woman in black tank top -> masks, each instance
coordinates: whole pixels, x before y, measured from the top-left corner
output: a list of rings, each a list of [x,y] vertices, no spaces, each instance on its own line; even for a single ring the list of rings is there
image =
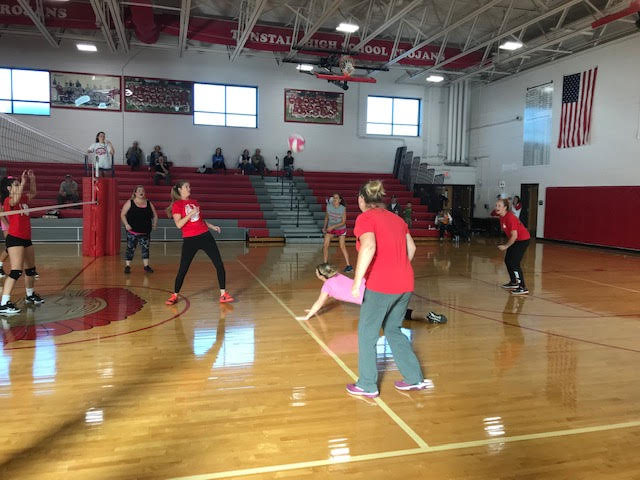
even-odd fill
[[[150,234],[152,230],[156,228],[158,217],[155,209],[152,203],[147,199],[145,190],[142,185],[137,185],[130,199],[126,201],[121,210],[121,219],[127,233],[127,247],[125,255],[125,266],[124,273],[128,274],[131,270],[131,263],[138,243],[140,243],[142,251],[142,256],[145,272],[153,273],[153,269],[149,265],[149,256]]]

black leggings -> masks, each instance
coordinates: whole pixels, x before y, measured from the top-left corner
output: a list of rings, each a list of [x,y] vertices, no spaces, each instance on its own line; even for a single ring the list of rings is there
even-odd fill
[[[509,273],[511,283],[521,285],[519,286],[525,287],[525,283],[523,273],[520,264],[526,250],[529,244],[529,240],[525,240],[521,241],[517,241],[506,250],[505,260],[505,264]]]
[[[175,283],[175,293],[179,293],[185,277],[191,263],[198,250],[202,250],[208,255],[216,269],[220,289],[225,289],[226,275],[223,263],[215,240],[209,231],[200,235],[189,237],[184,237],[183,242],[180,264]]]

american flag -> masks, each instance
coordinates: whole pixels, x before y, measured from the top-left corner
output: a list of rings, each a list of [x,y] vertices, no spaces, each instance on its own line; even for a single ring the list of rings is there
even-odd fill
[[[590,139],[591,123],[593,100],[598,67],[579,73],[563,76],[562,105],[558,143],[558,148],[568,148],[587,144]]]

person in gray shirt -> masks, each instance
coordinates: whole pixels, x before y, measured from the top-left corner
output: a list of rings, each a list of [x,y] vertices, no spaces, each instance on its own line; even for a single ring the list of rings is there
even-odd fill
[[[76,181],[74,181],[71,175],[67,174],[64,181],[61,182],[58,194],[57,199],[58,204],[71,203],[75,203],[79,201],[78,186]]]
[[[324,262],[327,263],[329,254],[329,247],[331,240],[334,236],[338,238],[340,248],[346,261],[346,266],[343,272],[349,272],[354,269],[350,264],[349,254],[346,248],[345,240],[347,231],[346,224],[346,206],[342,196],[338,193],[334,193],[327,204],[324,225],[322,230],[324,234],[324,243],[323,248]]]

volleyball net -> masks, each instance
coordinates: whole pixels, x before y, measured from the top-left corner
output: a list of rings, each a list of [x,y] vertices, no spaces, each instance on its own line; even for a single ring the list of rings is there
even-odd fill
[[[19,120],[13,116],[0,113],[0,178],[11,176],[20,181],[23,173],[28,170],[34,172],[37,191],[37,195],[28,208],[9,212],[0,212],[0,217],[21,213],[28,213],[33,216],[38,217],[48,213],[95,203],[96,199],[96,172],[89,160],[86,151],[68,144]],[[29,193],[30,187],[28,179],[23,193]],[[68,216],[82,216],[81,211]],[[83,181],[83,177],[90,177],[90,182]]]

